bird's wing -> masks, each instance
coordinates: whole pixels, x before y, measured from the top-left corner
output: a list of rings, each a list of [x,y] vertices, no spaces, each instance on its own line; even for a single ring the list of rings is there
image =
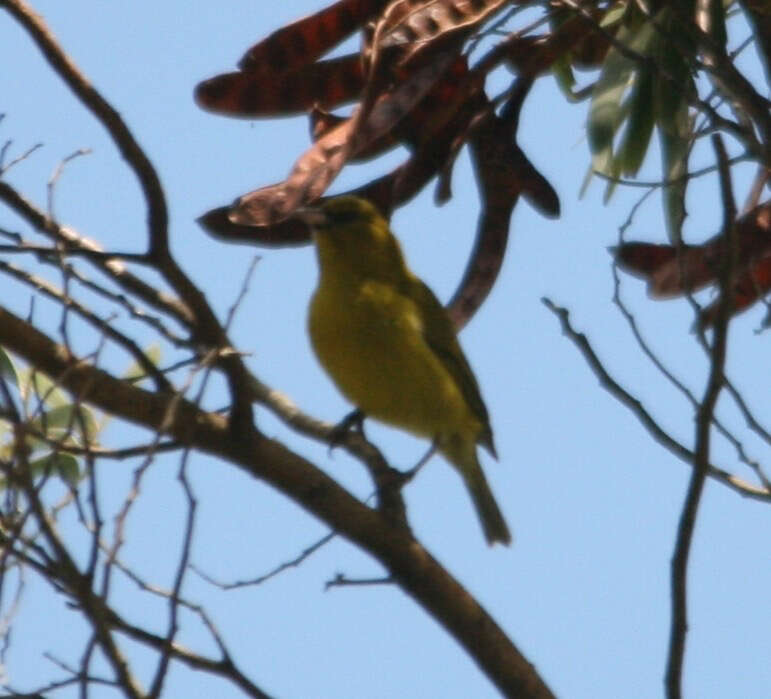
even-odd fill
[[[479,419],[483,426],[479,441],[496,457],[488,413],[473,372],[458,342],[455,329],[445,309],[428,286],[415,276],[410,282],[409,298],[414,299],[422,318],[430,317],[432,322],[422,322],[423,336],[426,343],[455,381],[473,414]]]

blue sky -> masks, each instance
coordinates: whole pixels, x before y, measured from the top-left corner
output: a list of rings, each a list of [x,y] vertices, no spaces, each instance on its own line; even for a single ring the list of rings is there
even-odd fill
[[[619,189],[607,207],[598,181],[580,201],[578,194],[589,160],[584,128],[586,105],[567,105],[549,77],[538,82],[523,112],[518,142],[560,193],[563,215],[547,221],[521,201],[513,215],[511,241],[500,280],[461,338],[488,405],[501,461],[482,456],[487,476],[516,537],[512,548],[487,548],[459,477],[437,457],[406,491],[411,525],[424,544],[482,602],[561,698],[647,698],[661,695],[669,622],[669,562],[690,469],[652,441],[633,416],[605,392],[540,300],[545,295],[571,310],[573,322],[590,339],[611,374],[646,406],[675,437],[692,445],[693,410],[645,359],[612,301],[613,281],[608,250],[642,189]],[[172,250],[223,318],[238,293],[253,255],[261,256],[231,334],[256,374],[312,415],[335,422],[349,409],[310,354],[304,318],[316,275],[312,248],[264,250],[215,242],[195,224],[196,216],[249,190],[282,179],[308,142],[308,123],[302,118],[255,121],[228,119],[201,112],[191,100],[195,82],[232,68],[248,46],[288,21],[321,7],[315,2],[160,3],[38,0],[33,4],[82,70],[122,114],[158,169],[170,202]],[[494,697],[497,692],[451,638],[398,589],[388,586],[323,590],[338,571],[354,578],[381,575],[380,566],[350,545],[337,539],[305,563],[256,588],[222,593],[191,574],[184,593],[207,606],[249,676],[265,691],[278,697]],[[56,188],[55,212],[60,221],[114,249],[142,251],[146,242],[139,188],[102,130],[46,69],[36,48],[7,14],[0,14],[0,44],[5,68],[0,75],[0,143],[13,138],[15,154],[41,140],[45,146],[7,176],[25,195],[44,205],[46,181],[60,160],[81,147],[93,152],[69,163]],[[771,509],[708,481],[696,530],[690,572],[690,624],[684,686],[689,697],[766,697],[771,680],[768,656]],[[200,506],[193,561],[224,581],[255,577],[292,558],[327,530],[278,493],[227,465],[196,454],[189,468]],[[465,153],[453,177],[454,200],[439,209],[433,204],[433,184],[392,221],[412,268],[445,300],[451,296],[472,246],[479,198]],[[40,655],[45,650],[76,665],[84,633],[63,600],[34,580],[27,587],[3,670],[13,687],[24,689],[60,672]],[[159,459],[148,472],[128,525],[125,558],[159,586],[171,584],[185,502],[176,479],[179,459]],[[652,302],[640,281],[624,278],[622,292],[662,361],[700,397],[708,365],[689,328],[694,318],[686,301]],[[758,307],[731,324],[728,372],[759,417],[768,423],[768,333],[755,334],[764,312]],[[360,464],[290,432],[264,410],[257,410],[258,427],[309,458],[363,499],[372,488]],[[721,215],[715,177],[697,181],[689,193],[686,235],[700,241],[719,230]],[[175,667],[165,694],[170,697],[239,697],[236,688]],[[398,467],[410,467],[426,445],[386,427],[368,423],[367,433]],[[120,580],[115,587],[115,602],[126,615],[153,628],[163,619],[163,605]],[[104,464],[99,475],[106,511],[120,507],[137,463]],[[644,203],[627,236],[665,241],[659,197]],[[373,163],[346,169],[331,190],[339,192],[389,169],[404,156],[399,151]],[[733,408],[723,399],[719,408],[755,458],[769,463],[769,449],[745,431]],[[29,291],[0,278],[3,303],[21,314],[29,309]],[[186,619],[181,642],[212,653],[211,643],[196,624]],[[104,439],[126,445],[147,436],[135,428],[112,424]],[[747,477],[730,447],[716,439],[714,461]],[[126,643],[140,678],[147,682],[153,667],[145,651]],[[35,311],[39,326],[54,331],[58,317],[41,302]],[[122,316],[114,321],[149,345],[154,338]],[[215,379],[204,402],[219,408],[225,395]],[[20,221],[0,207],[0,227],[25,231]],[[741,204],[752,172],[737,170],[736,191]],[[655,146],[641,178],[655,180],[658,158]],[[77,541],[78,526],[71,512],[60,525]],[[129,362],[117,353],[106,353],[117,373]],[[114,696],[105,688],[92,696]]]

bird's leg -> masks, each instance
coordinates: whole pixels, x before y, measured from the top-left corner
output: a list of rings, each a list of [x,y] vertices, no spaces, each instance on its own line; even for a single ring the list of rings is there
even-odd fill
[[[436,452],[437,450],[437,443],[435,440],[429,449],[413,467],[408,470],[401,473],[400,477],[402,486],[411,481]]]
[[[329,450],[331,451],[342,443],[347,433],[354,428],[364,436],[363,423],[366,416],[361,410],[357,408],[342,419],[332,430],[330,434],[329,441],[330,445]]]

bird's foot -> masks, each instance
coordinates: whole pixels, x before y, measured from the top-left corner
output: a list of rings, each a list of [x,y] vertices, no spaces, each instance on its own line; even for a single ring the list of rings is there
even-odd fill
[[[408,470],[400,472],[400,487],[402,487],[411,481],[436,452],[437,449],[436,444],[433,444],[428,450],[414,466]]]
[[[365,414],[360,409],[356,409],[344,417],[332,430],[329,437],[329,450],[331,452],[335,448],[341,445],[347,435],[352,429],[356,429],[359,433],[364,434],[363,426],[363,422],[365,418]]]

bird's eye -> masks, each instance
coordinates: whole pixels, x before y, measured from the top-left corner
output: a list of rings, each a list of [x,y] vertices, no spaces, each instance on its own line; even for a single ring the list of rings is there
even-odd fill
[[[338,210],[329,213],[329,218],[336,224],[345,224],[353,222],[359,218],[359,212],[352,209],[344,209]]]

